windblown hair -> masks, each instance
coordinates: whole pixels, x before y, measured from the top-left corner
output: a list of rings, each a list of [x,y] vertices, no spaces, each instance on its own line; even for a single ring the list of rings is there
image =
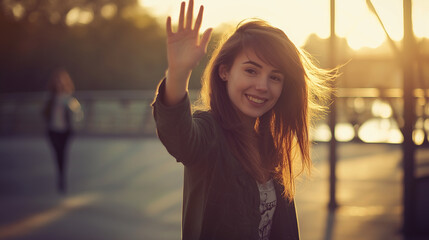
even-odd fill
[[[323,111],[327,109],[323,104],[329,101],[330,80],[335,77],[335,73],[316,67],[307,53],[299,49],[293,44],[282,30],[276,28],[261,20],[254,20],[240,23],[235,31],[218,45],[204,73],[200,99],[203,106],[210,110],[226,131],[226,136],[232,152],[247,172],[260,182],[266,180],[267,176],[273,177],[284,186],[284,197],[293,200],[295,190],[294,178],[305,170],[310,172],[311,166],[309,133],[311,114],[314,110]],[[224,64],[229,72],[237,55],[246,50],[253,50],[261,60],[281,71],[284,77],[284,82],[282,92],[275,106],[269,111],[257,119],[253,129],[246,128],[242,117],[233,106],[227,93],[226,82],[222,80],[219,74],[219,67]],[[298,171],[296,174],[294,163],[298,158]]]

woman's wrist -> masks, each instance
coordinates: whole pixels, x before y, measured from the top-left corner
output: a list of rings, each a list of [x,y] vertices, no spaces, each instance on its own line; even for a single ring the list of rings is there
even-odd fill
[[[172,69],[168,69],[166,75],[165,90],[164,103],[169,106],[174,105],[181,101],[186,94],[187,92],[189,79],[191,74],[191,71],[187,71]]]
[[[179,80],[181,79],[182,81],[186,79],[187,81],[187,79],[190,75],[192,71],[192,69],[189,69],[181,67],[175,67],[169,66],[166,72],[166,76],[168,77],[169,76]]]

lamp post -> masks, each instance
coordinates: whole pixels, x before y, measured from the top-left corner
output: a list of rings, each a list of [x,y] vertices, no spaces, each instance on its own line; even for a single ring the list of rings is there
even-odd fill
[[[404,93],[403,97],[404,121],[403,131],[404,139],[402,147],[403,149],[403,212],[403,230],[405,234],[409,234],[413,232],[415,224],[416,209],[415,208],[416,197],[415,184],[415,178],[414,174],[415,168],[414,156],[415,150],[415,145],[413,141],[412,136],[415,120],[415,99],[413,93],[415,86],[413,73],[415,50],[415,41],[412,26],[412,4],[411,0],[403,0],[404,35],[403,40],[403,59],[402,63],[403,69],[403,89]]]
[[[333,93],[331,96],[332,100],[332,104],[330,105],[329,126],[331,131],[330,152],[329,150],[330,156],[329,155],[330,165],[330,181],[329,190],[330,198],[328,206],[330,210],[334,210],[337,206],[336,195],[336,174],[337,150],[335,134],[336,118],[336,106],[335,97]],[[329,52],[329,61],[330,67],[335,67],[336,63],[336,47],[335,12],[335,0],[330,0],[330,29]],[[335,85],[335,83],[332,84]]]

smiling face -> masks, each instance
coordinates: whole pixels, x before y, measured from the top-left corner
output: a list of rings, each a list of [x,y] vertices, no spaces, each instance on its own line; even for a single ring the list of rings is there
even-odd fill
[[[224,81],[226,81],[228,95],[235,108],[248,117],[254,119],[261,116],[273,108],[280,96],[282,92],[284,81],[284,76],[279,70],[261,60],[253,51],[246,50],[238,54],[229,71],[225,65],[221,65],[219,69],[219,74]]]

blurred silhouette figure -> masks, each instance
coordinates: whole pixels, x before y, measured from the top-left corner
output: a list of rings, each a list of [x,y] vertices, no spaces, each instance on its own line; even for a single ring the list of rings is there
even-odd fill
[[[60,193],[66,193],[66,167],[67,163],[66,159],[67,153],[67,147],[73,132],[73,121],[82,119],[83,115],[80,104],[76,98],[72,95],[74,92],[74,85],[70,76],[66,70],[62,68],[59,68],[52,74],[48,84],[49,96],[44,108],[43,112],[47,125],[47,131],[49,139],[55,155],[57,166],[57,186]]]

